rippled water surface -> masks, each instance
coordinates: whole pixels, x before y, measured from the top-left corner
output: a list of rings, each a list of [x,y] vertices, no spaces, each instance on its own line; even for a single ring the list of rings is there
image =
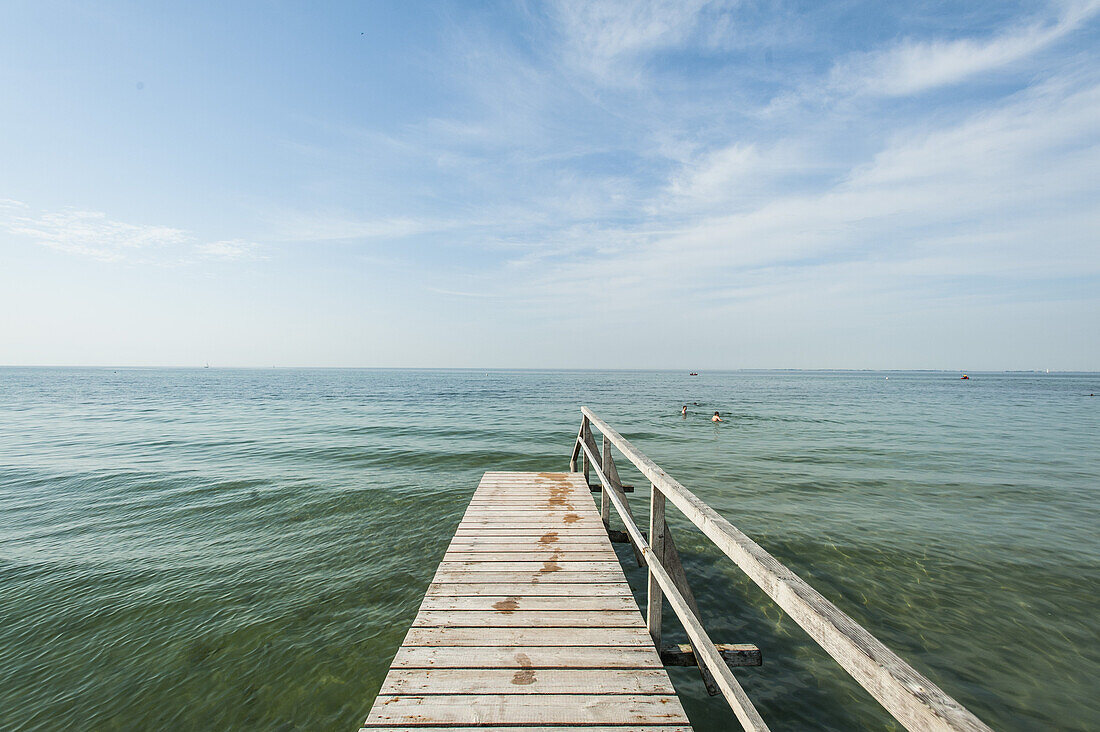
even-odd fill
[[[1100,646],[1096,626],[1100,577],[1097,496],[1100,477],[1099,375],[978,374],[968,381],[942,373],[709,373],[438,371],[0,369],[0,728],[352,730],[364,718],[468,500],[484,470],[565,470],[582,403],[588,404],[677,478],[997,730],[1100,729]],[[773,729],[853,730],[893,728],[880,708],[731,564],[677,516],[678,541],[707,626],[716,640],[760,644],[766,665],[736,672]],[[707,697],[693,669],[670,672],[697,730],[727,730],[736,724],[722,699]],[[637,594],[644,591],[644,574],[627,572]],[[645,492],[638,492],[635,512],[647,511]],[[728,420],[716,426],[707,418],[716,409]],[[643,482],[622,468],[624,481]]]

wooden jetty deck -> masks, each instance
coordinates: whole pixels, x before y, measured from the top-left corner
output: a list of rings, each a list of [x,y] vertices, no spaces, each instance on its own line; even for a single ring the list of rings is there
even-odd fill
[[[990,728],[657,465],[588,408],[581,407],[582,422],[574,443],[568,473],[486,473],[475,493],[364,724],[361,732],[393,732],[426,728],[492,731],[555,730],[682,732],[691,729],[663,665],[697,665],[709,694],[721,693],[744,730],[767,732],[768,727],[730,669],[761,664],[755,645],[715,645],[705,630],[666,518],[666,507],[673,507],[764,592],[907,730],[925,732],[991,732]],[[648,533],[639,528],[614,462],[613,447],[649,482]],[[645,618],[639,613],[610,539],[630,542],[639,565],[647,567]],[[663,607],[670,607],[692,644],[666,649],[661,646]],[[611,530],[612,506],[626,531]],[[602,452],[591,435],[593,426],[602,433]],[[591,490],[602,491],[599,512],[592,499]],[[592,471],[600,482],[589,486]]]
[[[435,727],[480,729],[497,724],[512,731],[567,727],[589,730],[687,731],[691,729],[628,585],[584,476],[579,473],[489,473],[483,476],[362,729],[375,732]]]

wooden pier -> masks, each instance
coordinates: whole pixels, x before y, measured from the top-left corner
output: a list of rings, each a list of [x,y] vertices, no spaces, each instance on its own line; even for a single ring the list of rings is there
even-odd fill
[[[663,667],[581,473],[485,473],[428,590],[415,621],[396,656],[363,729],[373,731],[445,726],[452,728],[498,725],[517,730],[566,726],[590,730],[623,729],[669,732],[691,730],[686,716]]]
[[[665,516],[666,502],[675,508],[753,581],[907,729],[915,731],[991,732],[988,726],[882,644],[867,631],[660,468],[589,409],[584,408],[567,473],[486,473],[473,497],[360,732],[436,729],[526,732],[549,730],[685,732],[691,728],[663,666],[696,664],[709,693],[723,695],[743,729],[763,732],[769,729],[731,671],[731,667],[760,665],[760,652],[753,645],[716,645],[704,629]],[[639,529],[614,462],[613,447],[650,482],[648,532]],[[629,540],[639,565],[647,567],[645,618],[639,611],[611,543]],[[662,648],[662,611],[670,606],[691,642],[690,646]],[[626,531],[610,529],[612,506]],[[602,432],[602,452],[593,440],[592,426]],[[592,490],[602,491],[599,511],[592,500]],[[592,471],[600,482],[589,485]]]

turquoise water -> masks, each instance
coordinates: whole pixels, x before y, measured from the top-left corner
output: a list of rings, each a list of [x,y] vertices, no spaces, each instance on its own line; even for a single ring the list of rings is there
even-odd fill
[[[364,718],[468,499],[485,470],[565,470],[582,403],[591,406],[636,445],[939,685],[998,730],[1100,729],[1100,645],[1096,624],[1100,578],[1097,491],[1100,481],[1100,397],[1100,375],[973,374],[971,382],[943,373],[731,373],[610,372],[0,369],[0,706],[3,728],[352,730]],[[851,730],[893,728],[881,709],[731,564],[678,517],[677,538],[706,623],[716,641],[758,643],[766,665],[736,673],[773,729]],[[735,724],[722,698],[707,697],[693,669],[670,672],[697,730],[730,730]],[[627,572],[638,595],[645,589],[641,569]],[[716,426],[706,416],[716,409],[728,420]],[[647,510],[641,493],[633,495],[636,513]],[[643,482],[624,468],[624,481]]]

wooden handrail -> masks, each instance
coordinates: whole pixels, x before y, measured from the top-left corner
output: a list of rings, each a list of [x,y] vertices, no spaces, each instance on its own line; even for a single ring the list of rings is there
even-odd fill
[[[744,728],[752,732],[768,732],[768,728],[721,656],[716,646],[707,634],[699,619],[692,611],[633,520],[623,497],[614,490],[588,445],[582,440],[581,447],[588,454],[591,464],[605,488],[604,495],[609,496],[633,541],[634,546],[641,552],[648,566],[651,577],[655,578],[684,627],[698,658],[714,676],[717,684]]]
[[[992,732],[988,726],[909,665],[809,585],[668,474],[589,409],[582,406],[583,427],[595,426],[652,484],[655,493],[659,491],[789,615],[864,688],[907,729],[913,731]],[[612,490],[596,459],[583,441],[577,440],[603,484],[634,542],[642,550],[656,583],[669,599],[699,655],[719,682],[721,689],[746,729],[760,729],[741,719],[745,701],[755,714],[755,710],[744,694],[680,594],[631,517],[623,496]],[[727,692],[727,676],[736,686]],[[698,633],[705,642],[695,639]]]

